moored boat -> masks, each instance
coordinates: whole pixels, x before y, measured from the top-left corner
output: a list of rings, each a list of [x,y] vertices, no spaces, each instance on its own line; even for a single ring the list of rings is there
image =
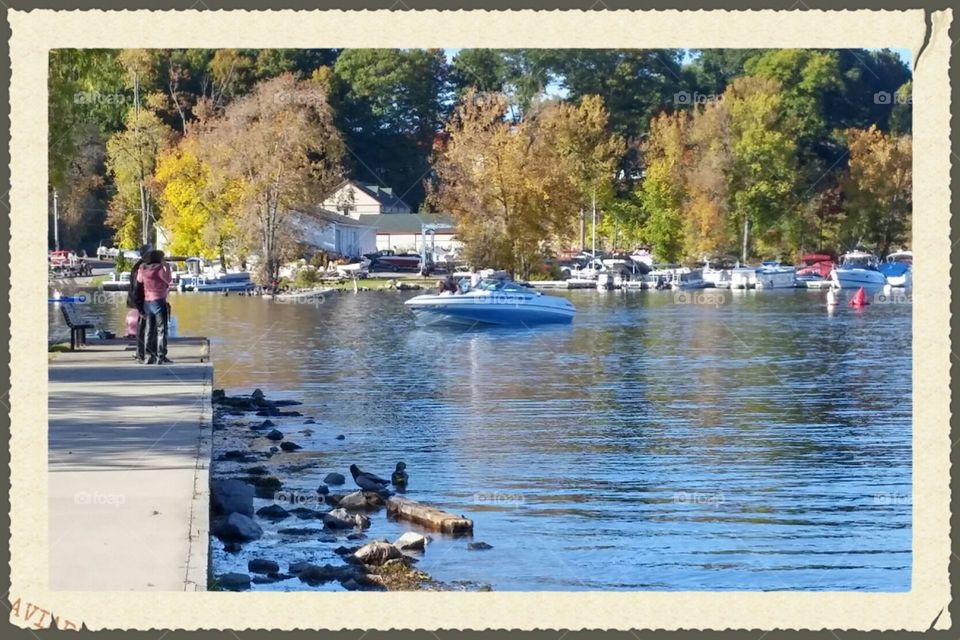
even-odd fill
[[[427,325],[445,324],[464,325],[518,325],[571,322],[577,310],[566,298],[546,295],[508,280],[496,279],[483,279],[477,286],[462,293],[446,293],[419,295],[405,302],[420,323]]]
[[[110,274],[110,277],[101,284],[102,290],[107,291],[115,292],[118,291],[128,291],[130,287],[130,272],[123,272],[118,275],[115,272]]]
[[[835,267],[833,257],[827,254],[806,254],[800,257],[801,266],[796,273],[796,280],[797,286],[812,288],[822,288],[830,286],[830,275]]]
[[[894,287],[908,287],[912,285],[912,251],[898,251],[888,255],[884,261],[879,266],[880,272],[886,277],[887,283]]]
[[[838,288],[877,287],[881,287],[888,282],[879,269],[879,261],[876,256],[867,252],[857,250],[847,253],[842,256],[840,265],[831,271],[831,279]]]
[[[761,289],[788,288],[794,288],[796,284],[796,272],[795,267],[781,264],[775,261],[763,262],[756,272],[756,288]]]

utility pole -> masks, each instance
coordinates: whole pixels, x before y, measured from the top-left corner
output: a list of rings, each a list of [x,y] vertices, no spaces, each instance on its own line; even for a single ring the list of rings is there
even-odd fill
[[[596,188],[594,185],[592,199],[592,248],[593,258],[596,258],[597,215],[596,204]]]
[[[139,190],[141,209],[141,225],[142,245],[150,244],[149,239],[149,227],[150,219],[146,194],[142,152],[142,142],[139,135],[140,122],[139,79],[139,73],[134,70],[135,113],[135,123],[137,135],[138,166],[139,174]]]
[[[582,205],[579,212],[580,232],[580,249],[582,253],[586,249],[585,242],[585,217]]]
[[[57,191],[54,187],[53,192],[53,226],[55,250],[58,251],[60,250],[58,230],[58,196]]]

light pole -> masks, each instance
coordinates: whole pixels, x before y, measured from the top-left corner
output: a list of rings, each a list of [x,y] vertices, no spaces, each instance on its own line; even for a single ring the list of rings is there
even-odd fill
[[[53,225],[54,237],[55,251],[60,251],[58,228],[58,196],[57,191],[54,187],[53,192]]]

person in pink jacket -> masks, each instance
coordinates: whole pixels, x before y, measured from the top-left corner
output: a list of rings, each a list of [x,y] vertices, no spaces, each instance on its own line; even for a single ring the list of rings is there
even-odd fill
[[[146,340],[147,364],[173,364],[167,357],[168,345],[167,335],[168,315],[167,297],[172,276],[170,268],[164,261],[164,253],[158,249],[148,253],[144,263],[137,272],[137,281],[143,284],[144,294],[144,312],[146,316]]]

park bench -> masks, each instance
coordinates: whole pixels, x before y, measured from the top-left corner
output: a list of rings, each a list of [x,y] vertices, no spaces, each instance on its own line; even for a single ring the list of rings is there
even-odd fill
[[[86,329],[95,329],[95,325],[87,319],[81,318],[78,311],[73,303],[60,303],[60,307],[66,323],[70,329],[71,335],[70,339],[71,345],[71,352],[79,346],[86,346]]]

